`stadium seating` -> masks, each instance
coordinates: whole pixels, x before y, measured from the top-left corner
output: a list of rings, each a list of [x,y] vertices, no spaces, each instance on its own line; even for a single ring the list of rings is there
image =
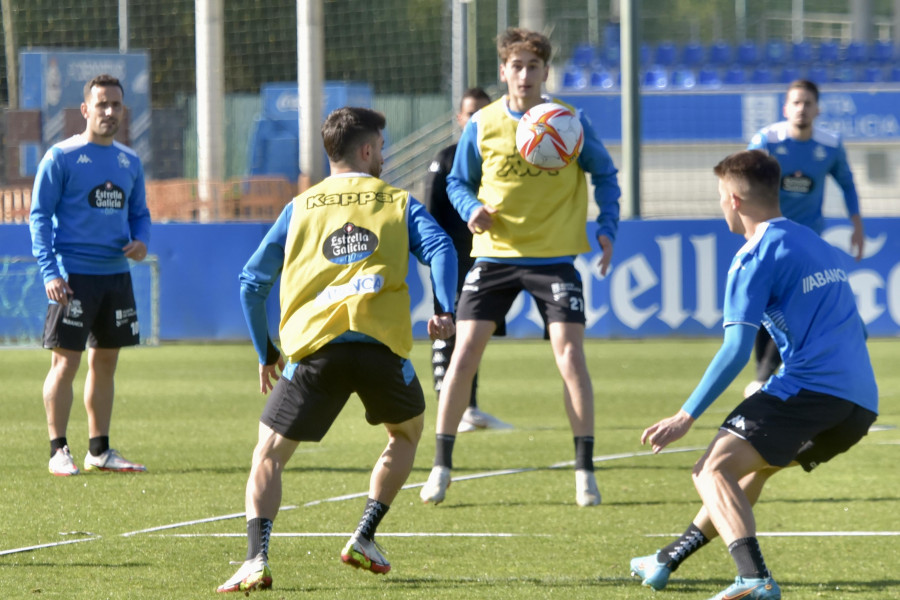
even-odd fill
[[[688,68],[677,68],[671,72],[670,79],[670,87],[681,89],[689,89],[694,88],[697,84],[697,78],[695,75],[693,70]]]
[[[703,46],[701,44],[694,42],[690,42],[684,46],[681,59],[681,63],[686,67],[691,68],[698,68],[703,64],[705,51]]]
[[[572,64],[580,68],[588,68],[594,63],[596,58],[595,54],[596,50],[591,44],[580,44],[574,48],[570,60]]]
[[[814,64],[809,69],[806,75],[807,79],[819,85],[829,82],[831,80],[828,69],[824,64]]]
[[[807,65],[812,61],[813,55],[813,51],[811,43],[805,40],[791,43],[791,61],[798,65]]]
[[[757,65],[753,70],[751,75],[750,82],[754,84],[772,84],[775,80],[774,74],[768,66],[764,65]]]
[[[832,40],[833,41],[823,41],[818,46],[816,59],[820,62],[826,65],[832,65],[838,62],[839,58],[840,48],[837,42]]]
[[[715,67],[724,67],[728,65],[732,62],[732,57],[733,51],[731,46],[726,42],[720,40],[710,45],[709,52],[709,63]]]
[[[745,71],[739,64],[733,64],[725,72],[723,79],[723,83],[727,85],[743,85],[747,80]]]
[[[866,82],[875,83],[884,81],[884,75],[883,68],[877,65],[870,65],[863,70],[862,81]]]
[[[759,62],[759,50],[757,44],[754,42],[748,40],[743,42],[738,46],[736,59],[737,63],[745,67],[753,67]]]
[[[672,67],[676,64],[677,54],[677,49],[674,43],[668,42],[661,42],[656,48],[654,56],[654,60],[655,64],[667,67]]]
[[[716,87],[720,86],[722,82],[718,70],[710,66],[706,66],[699,69],[697,80],[699,86]]]
[[[590,79],[590,87],[597,89],[611,89],[617,86],[617,83],[610,72],[602,68],[600,69],[595,69],[591,72]]]
[[[645,87],[651,89],[665,89],[668,85],[668,74],[664,68],[657,66],[645,71],[642,81],[644,86]]]
[[[784,41],[780,40],[769,40],[764,47],[764,54],[763,59],[766,64],[770,66],[779,66],[785,63],[788,59],[788,48]]]
[[[786,65],[781,70],[778,76],[778,83],[787,84],[801,77],[801,71],[799,67],[792,65]]]
[[[894,44],[889,40],[875,40],[872,44],[869,50],[869,58],[874,62],[883,65],[893,62],[895,58]]]
[[[854,41],[842,45],[833,39],[814,44],[807,40],[796,42],[779,39],[760,41],[746,40],[735,47],[722,39],[706,45],[696,42],[680,43],[665,41],[655,45],[645,43],[640,46],[640,85],[647,90],[709,88],[724,85],[762,85],[785,84],[800,78],[806,78],[818,84],[839,83],[900,83],[900,55],[891,40],[877,40],[870,44]],[[617,89],[621,82],[619,46],[615,44],[597,46],[583,43],[575,46],[563,72],[562,85],[565,89],[576,90],[590,89],[601,90]]]
[[[843,54],[844,60],[858,66],[867,60],[867,48],[862,42],[854,41],[850,41],[843,49]]]

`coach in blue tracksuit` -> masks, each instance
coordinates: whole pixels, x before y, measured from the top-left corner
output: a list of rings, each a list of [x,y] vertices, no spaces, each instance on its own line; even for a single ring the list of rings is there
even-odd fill
[[[146,258],[151,219],[146,203],[142,163],[133,150],[114,140],[124,114],[123,89],[117,78],[100,74],[85,85],[81,110],[86,122],[85,131],[53,146],[41,160],[34,185],[30,218],[33,253],[37,259],[50,303],[44,327],[43,346],[52,350],[51,367],[42,389],[52,453],[48,468],[53,475],[68,476],[80,473],[67,444],[66,431],[73,400],[73,384],[86,344],[89,348],[84,400],[88,416],[89,448],[84,460],[84,470],[125,471],[146,471],[144,466],[124,459],[108,442],[114,392],[114,378],[120,347],[139,344],[139,326],[128,261]]]
[[[796,80],[789,85],[783,111],[785,119],[762,129],[751,139],[748,149],[762,149],[776,159],[781,167],[780,206],[783,216],[793,221],[807,226],[820,235],[824,229],[823,203],[827,176],[832,176],[841,189],[848,216],[852,224],[851,248],[858,261],[863,255],[864,233],[857,193],[852,174],[840,136],[815,125],[815,120],[819,113],[819,90],[813,82],[806,80]],[[745,396],[752,394],[774,373],[781,363],[777,347],[764,328],[760,328],[755,344],[757,367],[757,378],[746,387]]]

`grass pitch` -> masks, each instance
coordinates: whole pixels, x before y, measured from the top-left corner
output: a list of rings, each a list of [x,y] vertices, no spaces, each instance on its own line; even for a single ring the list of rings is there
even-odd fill
[[[718,539],[683,564],[664,592],[654,593],[629,576],[628,559],[654,551],[687,526],[699,506],[689,470],[729,409],[739,400],[749,369],[670,453],[651,457],[638,441],[641,429],[679,409],[718,347],[719,340],[589,341],[587,347],[597,406],[595,457],[603,505],[590,508],[575,507],[572,469],[573,445],[561,400],[561,384],[546,342],[496,341],[488,349],[480,375],[481,407],[516,426],[513,430],[460,434],[454,456],[456,477],[508,469],[516,472],[454,482],[440,507],[421,504],[416,486],[401,492],[378,532],[394,570],[382,577],[345,567],[337,556],[363,510],[370,469],[387,440],[382,428],[366,425],[360,404],[353,398],[321,444],[302,444],[285,474],[283,508],[275,524],[270,560],[275,579],[271,598],[589,598],[593,599],[710,598],[733,580],[735,567]],[[256,358],[249,344],[232,345],[168,345],[123,351],[120,361],[112,442],[125,456],[148,464],[147,474],[86,474],[62,479],[47,474],[48,447],[41,392],[50,354],[41,350],[0,351],[0,378],[4,411],[0,525],[0,585],[4,598],[126,599],[211,598],[245,554],[243,493],[264,397],[257,392]],[[882,396],[878,427],[853,450],[808,475],[792,469],[772,479],[756,509],[759,532],[762,548],[786,598],[874,600],[900,598],[900,579],[894,570],[900,558],[900,486],[897,473],[900,413],[900,342],[880,339],[869,342]],[[422,484],[431,467],[436,400],[430,388],[429,345],[416,344],[414,359],[429,402],[425,432],[409,485]],[[69,444],[79,464],[87,450],[86,419],[81,403],[82,371],[68,433]]]

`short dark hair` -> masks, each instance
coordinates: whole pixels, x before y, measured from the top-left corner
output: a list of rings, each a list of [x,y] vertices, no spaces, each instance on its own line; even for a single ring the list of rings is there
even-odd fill
[[[86,83],[83,90],[83,96],[86,101],[90,97],[93,86],[99,87],[118,86],[124,99],[124,89],[118,78],[108,74],[102,74],[95,77]]]
[[[545,64],[549,64],[552,52],[552,47],[548,38],[542,34],[529,30],[518,28],[510,28],[498,37],[498,53],[501,63],[505,63],[511,54],[522,50],[526,50],[531,52],[538,56]]]
[[[467,89],[463,94],[460,101],[460,107],[462,104],[462,102],[469,98],[471,98],[477,101],[480,100],[490,103],[491,99],[487,92],[483,89],[479,87],[473,87]]]
[[[371,109],[356,107],[343,107],[330,113],[323,124],[321,132],[325,149],[329,159],[335,162],[339,162],[347,157],[354,150],[367,141],[370,136],[376,136],[385,128],[386,122],[384,115]]]
[[[787,92],[789,92],[794,89],[798,89],[808,91],[812,93],[817,103],[819,99],[819,90],[817,85],[812,81],[804,79],[798,79],[790,82]]]
[[[779,200],[779,191],[781,175],[781,169],[777,160],[763,150],[754,149],[740,151],[726,157],[714,167],[714,173],[721,179],[729,178],[739,180],[745,185],[747,194],[753,199],[765,204],[778,206]]]

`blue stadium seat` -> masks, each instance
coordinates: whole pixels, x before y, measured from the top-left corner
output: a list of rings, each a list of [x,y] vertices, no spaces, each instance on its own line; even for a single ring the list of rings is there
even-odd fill
[[[587,85],[587,79],[582,69],[578,68],[573,65],[566,69],[563,75],[563,80],[562,84],[565,89],[584,89]]]
[[[681,60],[682,64],[690,68],[696,68],[701,66],[704,61],[704,49],[701,44],[694,42],[689,42],[683,47]]]
[[[652,52],[651,47],[648,43],[643,43],[640,47],[640,66],[648,66],[652,64]]]
[[[619,66],[620,62],[620,47],[617,45],[607,45],[601,50],[600,60],[605,66],[615,68]]]
[[[828,67],[822,64],[814,64],[808,70],[806,78],[816,84],[819,85],[829,82],[830,79]]]
[[[830,40],[832,41],[822,41],[817,48],[817,55],[815,58],[820,62],[826,65],[833,65],[838,61],[839,57],[840,49],[836,41]]]
[[[697,83],[697,78],[695,75],[693,70],[688,68],[678,68],[671,73],[670,82],[670,87],[673,87],[681,89],[691,89],[695,87]]]
[[[894,82],[900,82],[900,65],[895,65],[889,69],[889,81]]]
[[[721,85],[721,79],[718,70],[711,66],[704,66],[698,72],[697,82],[699,86],[717,87]]]
[[[853,64],[858,65],[866,61],[867,57],[867,50],[864,43],[857,41],[850,41],[843,49],[843,55],[845,60]]]
[[[604,69],[595,69],[591,72],[590,79],[590,87],[601,89],[611,89],[616,87],[616,82],[611,73]]]
[[[784,64],[788,58],[788,51],[787,46],[783,40],[768,40],[764,49],[764,62],[771,66],[776,66]]]
[[[871,43],[869,53],[869,58],[876,63],[883,65],[891,63],[894,59],[894,46],[891,40],[877,40]]]
[[[883,67],[874,64],[866,67],[862,73],[862,81],[872,83],[882,82],[885,80]]]
[[[754,84],[770,84],[774,82],[774,75],[770,68],[765,65],[759,65],[752,70],[750,81]]]
[[[745,67],[751,67],[756,65],[759,61],[759,51],[756,43],[752,41],[748,40],[740,44],[737,49],[737,62]]]
[[[845,63],[846,64],[840,64],[835,67],[832,74],[831,81],[837,83],[851,83],[857,80],[856,70],[850,65]]]
[[[661,65],[667,67],[671,67],[675,65],[677,57],[677,48],[672,42],[661,42],[656,48],[654,56],[655,64]]]
[[[573,50],[570,62],[576,66],[582,68],[590,67],[594,62],[596,58],[596,52],[594,47],[589,44],[578,44]]]
[[[738,85],[746,83],[746,74],[743,68],[739,65],[733,65],[726,71],[723,82],[728,85]]]
[[[661,67],[654,67],[645,71],[645,72],[642,78],[643,87],[651,89],[665,89],[668,85],[668,75],[666,70]]]
[[[807,40],[800,40],[802,41],[792,43],[791,48],[791,61],[797,64],[804,65],[810,63],[812,60],[812,45]]]
[[[724,67],[728,65],[732,62],[732,57],[733,51],[730,45],[722,40],[712,43],[709,49],[709,63],[714,66],[719,67]]]
[[[788,64],[782,68],[778,76],[778,82],[780,83],[787,84],[801,77],[800,68],[792,64]]]

